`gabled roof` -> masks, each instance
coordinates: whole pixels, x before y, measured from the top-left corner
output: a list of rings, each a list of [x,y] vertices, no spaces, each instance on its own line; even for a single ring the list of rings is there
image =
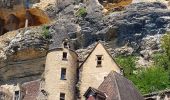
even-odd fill
[[[91,92],[96,95],[100,95],[101,98],[102,96],[105,100],[106,97],[104,93],[92,87],[89,87],[87,91],[86,91],[84,95],[86,98],[89,94]]]
[[[87,60],[96,48],[98,45],[99,44],[101,44],[110,57],[114,60],[115,64],[119,67],[119,66],[114,59],[110,53],[105,47],[102,43],[103,42],[98,41],[100,42],[97,42],[97,43],[93,48],[86,58],[82,63],[80,66],[80,69]]]
[[[134,84],[130,81],[121,75],[114,71],[111,71],[108,76],[107,76],[99,87],[98,90],[99,90],[106,94],[107,96],[106,100],[144,100],[144,98],[142,96],[134,86]]]

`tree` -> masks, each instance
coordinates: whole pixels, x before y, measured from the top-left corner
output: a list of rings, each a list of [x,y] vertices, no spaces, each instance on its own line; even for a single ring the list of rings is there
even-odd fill
[[[137,73],[139,74],[133,75],[130,77],[128,78],[133,81],[133,82],[141,92],[142,93],[144,94],[153,92],[165,89],[170,87],[170,83],[169,79],[168,72],[163,69],[165,68],[159,67],[152,67],[145,69],[141,70],[141,72]]]
[[[136,70],[136,64],[135,60],[136,62],[136,57],[134,56],[120,56],[116,57],[116,62],[123,68],[125,76],[128,77],[133,74],[133,71]]]

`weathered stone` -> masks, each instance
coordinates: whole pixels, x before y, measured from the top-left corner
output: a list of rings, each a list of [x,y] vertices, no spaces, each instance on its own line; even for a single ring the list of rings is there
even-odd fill
[[[0,74],[1,72],[0,76],[1,80],[0,79],[0,84],[3,84],[3,82],[14,82],[14,84],[17,80],[19,82],[28,81],[34,79],[36,79],[40,77],[44,70],[45,59],[46,53],[48,49],[48,40],[44,39],[42,36],[42,31],[43,33],[42,27],[37,27],[33,28],[29,28],[16,31],[13,32],[17,35],[14,35],[13,37],[13,33],[8,33],[9,37],[10,35],[12,36],[8,39],[10,40],[4,40],[8,37],[4,38],[3,37],[3,36],[0,37],[1,43],[3,47],[1,48],[0,46],[0,69],[1,67]],[[2,41],[9,41],[8,45],[4,42]]]

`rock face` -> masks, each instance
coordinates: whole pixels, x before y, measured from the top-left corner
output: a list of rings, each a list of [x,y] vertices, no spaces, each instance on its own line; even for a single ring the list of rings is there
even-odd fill
[[[48,49],[48,41],[42,37],[42,33],[43,33],[42,27],[34,27],[36,28],[32,28],[22,29],[12,32],[7,33],[5,37],[7,38],[3,38],[3,36],[0,37],[0,42],[1,48],[0,46],[0,51],[2,55],[0,57],[0,80],[1,78],[0,82],[1,84],[5,82],[5,83],[19,81],[17,82],[21,82],[37,78],[38,77],[40,77],[44,70],[45,59],[46,53]]]
[[[4,8],[8,8],[12,9],[14,6],[18,5],[22,5],[26,6],[26,0],[0,0],[0,7]],[[40,0],[29,0],[29,3],[32,4],[40,2]]]
[[[68,0],[68,4],[62,6],[54,5],[50,5],[45,9],[48,14],[51,18],[56,20],[56,22],[52,23],[49,26],[50,33],[53,34],[55,33],[62,34],[62,32],[68,33],[68,34],[73,42],[76,50],[82,54],[83,50],[81,49],[87,50],[86,48],[90,45],[99,40],[107,42],[108,48],[113,48],[114,50],[110,49],[113,56],[122,54],[129,55],[134,53],[142,56],[140,63],[146,60],[150,59],[150,55],[154,52],[160,49],[160,38],[170,27],[169,25],[170,21],[170,12],[164,4],[158,3],[142,3],[132,4],[127,7],[124,11],[118,12],[113,12],[107,15],[103,15],[103,6],[98,3],[100,2],[94,0],[84,3],[77,4],[71,0]],[[48,41],[42,37],[43,30],[41,25],[40,27],[31,27],[27,29],[21,29],[7,33],[1,36],[0,37],[0,83],[9,82],[14,82],[14,80],[25,81],[41,77],[39,76],[43,73],[46,53],[48,49]],[[83,7],[84,7],[86,11],[86,15],[82,17],[75,14]]]
[[[152,2],[154,3],[142,3],[132,4],[127,7],[126,7],[125,11],[117,12],[110,13],[110,14],[103,17],[99,16],[97,18],[91,17],[90,16],[90,12],[89,14],[88,12],[86,16],[82,18],[78,18],[74,16],[73,12],[76,10],[72,9],[68,9],[75,5],[70,5],[60,12],[61,16],[59,17],[62,19],[68,20],[72,19],[74,21],[70,22],[73,23],[80,27],[81,31],[80,29],[79,37],[74,38],[77,42],[78,40],[79,45],[77,49],[84,47],[85,48],[89,45],[94,43],[97,40],[101,40],[105,41],[109,43],[111,48],[116,48],[113,52],[114,55],[121,54],[126,54],[130,55],[131,54],[136,53],[140,55],[146,60],[150,59],[150,55],[156,51],[160,50],[160,39],[163,34],[170,28],[169,24],[170,20],[170,11],[168,10],[166,5],[156,2]],[[91,10],[95,12],[95,9],[85,9],[89,12]],[[97,12],[102,12],[102,9]]]
[[[170,11],[166,9],[166,6],[160,3],[139,3],[137,4],[133,4],[127,7],[125,11],[118,13],[113,13],[106,17],[105,18],[105,24],[109,26],[113,29],[116,30],[117,36],[117,44],[122,45],[126,44],[127,43],[133,47],[135,49],[139,49],[140,47],[141,42],[143,38],[148,36],[149,35],[162,34],[166,32],[169,27],[170,15]]]
[[[160,38],[158,35],[164,34],[170,27],[169,25],[170,17],[170,11],[168,10],[166,5],[157,2],[149,3],[142,3],[132,4],[127,7],[126,7],[125,11],[109,13],[111,14],[104,16],[100,16],[101,13],[102,15],[102,7],[97,1],[93,0],[91,0],[89,4],[82,4],[77,6],[73,4],[66,6],[63,10],[57,11],[56,12],[54,8],[50,8],[53,9],[50,13],[51,16],[58,15],[55,17],[59,20],[65,20],[70,23],[75,24],[79,27],[80,31],[78,36],[74,34],[74,40],[78,41],[79,46],[77,46],[77,50],[78,49],[82,47],[86,47],[91,44],[92,44],[97,40],[102,40],[107,42],[110,43],[111,47],[114,48],[125,46],[121,49],[118,49],[118,51],[122,50],[122,53],[127,52],[135,53],[139,53],[144,50],[148,50],[147,46],[144,45],[148,45],[152,45],[150,43],[157,45]],[[77,8],[81,8],[82,6],[89,7],[85,10],[87,10],[87,15],[82,18],[80,17],[76,17],[74,13],[75,13]],[[145,39],[143,39],[149,36],[154,37],[154,42],[149,42],[145,44]],[[150,46],[150,50],[154,49],[158,49],[160,47]],[[95,10],[98,14],[97,17],[96,15],[89,12],[94,12],[95,14]],[[97,7],[93,10],[94,3]]]

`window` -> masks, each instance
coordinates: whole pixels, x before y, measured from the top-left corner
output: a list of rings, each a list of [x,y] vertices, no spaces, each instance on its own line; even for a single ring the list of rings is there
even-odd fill
[[[19,91],[15,91],[15,96],[14,100],[20,100]]]
[[[64,48],[68,48],[69,46],[68,47],[68,42],[65,41],[63,44],[64,46]]]
[[[66,80],[66,68],[62,68],[61,71],[61,80]]]
[[[65,100],[65,93],[60,93],[60,100]]]
[[[66,60],[67,60],[67,52],[63,52],[63,58],[61,59]]]
[[[97,55],[97,67],[101,67],[102,66],[102,62],[103,58],[102,60],[102,55]]]

